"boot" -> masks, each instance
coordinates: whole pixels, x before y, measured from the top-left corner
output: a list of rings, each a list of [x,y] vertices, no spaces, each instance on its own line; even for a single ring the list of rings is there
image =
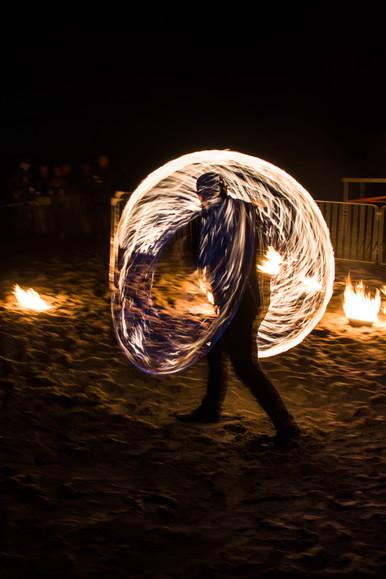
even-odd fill
[[[197,409],[193,410],[190,414],[177,415],[177,418],[181,421],[187,423],[201,423],[206,424],[215,423],[219,422],[221,414],[221,410],[212,409],[201,404]]]

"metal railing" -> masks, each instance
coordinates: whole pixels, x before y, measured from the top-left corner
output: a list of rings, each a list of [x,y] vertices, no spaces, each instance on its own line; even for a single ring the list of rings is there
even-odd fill
[[[379,238],[380,242],[379,253],[379,264],[386,265],[386,231],[385,224],[386,218],[385,220],[386,205],[380,209],[379,214]]]
[[[350,203],[327,201],[317,201],[330,232],[331,241],[336,259],[344,259],[362,262],[379,263],[384,263],[384,208],[380,209],[377,205],[361,203]]]
[[[20,235],[27,235],[32,233],[37,235],[52,234],[60,234],[67,237],[88,235],[90,228],[89,201],[84,195],[75,194],[52,198],[44,196],[27,201],[8,203],[0,205],[2,223],[6,223],[11,234]]]
[[[364,199],[364,202],[366,202],[365,196],[366,194],[366,185],[370,185],[373,193],[374,193],[374,184],[377,184],[378,196],[379,194],[386,195],[386,178],[342,178],[343,186],[343,201],[347,202],[350,201],[350,192],[352,192],[352,188],[350,189],[350,185],[356,184],[356,189],[358,192],[358,184],[359,186],[359,193],[360,194],[356,193],[356,199]]]
[[[329,229],[335,257],[337,259],[382,264],[386,264],[385,214],[386,206],[380,208],[376,205],[370,204],[323,201],[315,201],[319,207]],[[111,248],[110,257],[112,261],[117,254],[115,246],[115,234],[123,208],[130,196],[129,192],[116,192],[111,201],[111,235],[110,244]],[[116,263],[110,262],[110,273],[114,272]]]

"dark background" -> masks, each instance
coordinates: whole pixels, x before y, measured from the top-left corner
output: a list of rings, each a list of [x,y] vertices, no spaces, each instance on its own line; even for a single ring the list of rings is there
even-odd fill
[[[28,156],[34,163],[70,161],[75,166],[83,161],[93,161],[100,152],[107,154],[119,175],[120,187],[131,190],[150,172],[169,160],[193,151],[216,148],[226,148],[263,158],[290,173],[317,199],[342,199],[341,177],[386,177],[386,119],[384,97],[385,49],[382,14],[362,8],[339,14],[308,5],[273,4],[272,8],[256,3],[247,8],[239,3],[226,8],[220,3],[171,7],[145,5],[142,9],[112,3],[80,14],[79,6],[65,5],[40,11],[18,7],[3,17],[1,40],[0,151],[2,177],[14,169],[21,157]]]

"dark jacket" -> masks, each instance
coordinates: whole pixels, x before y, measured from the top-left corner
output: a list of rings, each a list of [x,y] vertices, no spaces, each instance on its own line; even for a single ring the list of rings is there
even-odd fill
[[[222,308],[234,296],[240,297],[233,287],[229,287],[229,269],[232,265],[227,258],[230,248],[237,238],[240,220],[245,218],[250,227],[246,227],[245,247],[241,257],[242,263],[240,282],[248,275],[248,282],[242,300],[244,305],[246,304],[251,316],[255,317],[263,308],[263,297],[260,280],[256,268],[257,255],[261,248],[261,227],[256,232],[256,208],[250,203],[227,196],[201,213],[199,236],[197,245],[196,262],[197,268],[202,271],[206,268],[212,287],[215,304]]]

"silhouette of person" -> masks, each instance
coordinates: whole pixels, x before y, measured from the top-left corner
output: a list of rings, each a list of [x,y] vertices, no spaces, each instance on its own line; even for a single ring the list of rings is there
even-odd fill
[[[92,231],[93,217],[93,202],[94,182],[92,174],[92,166],[90,162],[85,161],[81,164],[80,171],[79,183],[84,229],[84,233],[89,235]]]
[[[54,230],[54,212],[52,202],[53,190],[51,186],[51,180],[50,169],[47,164],[41,163],[37,169],[37,175],[34,176],[33,183],[35,191],[35,202],[33,206],[34,222],[34,229],[36,233],[43,233],[41,234],[52,233]]]
[[[110,160],[107,155],[101,154],[97,157],[96,167],[93,170],[92,174],[93,184],[92,215],[93,231],[97,236],[104,237],[109,234],[109,230],[110,224],[109,220],[110,210],[110,199],[114,192],[114,176],[110,164]]]
[[[189,414],[177,416],[183,422],[212,423],[220,421],[222,407],[226,394],[230,361],[237,376],[249,389],[271,420],[277,431],[276,440],[281,443],[299,435],[300,431],[293,417],[287,409],[278,391],[262,369],[257,359],[255,319],[262,309],[263,303],[261,287],[256,270],[256,258],[254,255],[247,286],[236,313],[224,333],[207,354],[207,358],[209,370],[206,393],[199,407]],[[198,178],[196,186],[203,210],[202,214],[216,210],[216,206],[234,202],[227,194],[226,184],[220,175],[213,173],[206,173]],[[206,219],[201,218],[199,244],[206,243],[211,239],[206,230]],[[221,255],[217,255],[212,264],[210,258],[206,260],[206,265],[213,269],[221,259]],[[257,210],[249,203],[239,201],[250,207],[248,209],[254,217]],[[221,288],[217,288],[216,302],[221,304]],[[212,248],[208,247],[205,252],[210,256]],[[259,235],[255,235],[255,239],[259,240]],[[255,253],[257,250],[257,243],[255,243]]]
[[[30,175],[31,161],[27,158],[20,161],[17,168],[11,175],[8,180],[7,186],[9,193],[10,201],[15,203],[12,213],[13,230],[16,235],[23,236],[31,232],[32,226],[32,213],[28,203],[34,199],[34,191]]]

